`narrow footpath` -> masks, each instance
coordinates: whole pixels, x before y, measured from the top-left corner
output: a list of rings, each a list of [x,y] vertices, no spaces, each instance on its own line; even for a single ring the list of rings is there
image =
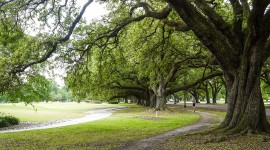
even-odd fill
[[[125,106],[119,106],[115,108],[108,108],[98,109],[91,111],[85,113],[87,114],[85,117],[72,119],[60,120],[53,121],[49,122],[39,123],[31,123],[23,122],[18,125],[13,126],[5,128],[0,129],[0,133],[11,132],[17,132],[33,130],[42,129],[46,129],[60,127],[78,124],[88,122],[99,120],[111,116],[114,111],[125,108]]]
[[[134,142],[127,145],[123,147],[119,148],[119,150],[146,150],[153,149],[154,146],[155,148],[157,143],[162,144],[166,143],[166,139],[176,136],[181,135],[195,131],[206,129],[208,129],[211,127],[212,127],[214,121],[217,121],[217,117],[209,113],[203,112],[196,112],[200,115],[201,119],[196,123],[192,125],[180,128],[167,132],[166,133],[151,137]]]

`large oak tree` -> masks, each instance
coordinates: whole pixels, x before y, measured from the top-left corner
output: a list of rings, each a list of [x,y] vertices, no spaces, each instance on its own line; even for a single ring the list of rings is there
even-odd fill
[[[232,23],[225,21],[220,14],[217,13],[212,6],[205,1],[201,0],[190,1],[188,0],[167,0],[167,1],[184,21],[187,25],[204,44],[215,57],[223,71],[228,92],[228,108],[226,117],[221,126],[223,128],[233,133],[238,132],[246,133],[247,132],[253,132],[254,130],[265,131],[270,131],[270,126],[266,119],[265,109],[260,88],[260,77],[261,69],[264,63],[269,56],[270,52],[270,41],[269,37],[270,27],[270,19],[269,0],[255,0],[251,1],[243,0],[230,0],[229,2],[233,11],[231,15],[235,18]],[[226,0],[222,3],[228,3]]]
[[[270,127],[267,121],[265,110],[260,87],[260,76],[262,67],[270,54],[270,40],[269,36],[270,30],[270,17],[269,0],[231,0],[227,1],[223,0],[214,0],[210,1],[198,0],[166,0],[168,6],[159,1],[156,2],[150,1],[137,1],[128,5],[128,2],[120,2],[120,7],[132,5],[129,13],[133,15],[128,19],[125,19],[109,32],[109,37],[115,37],[123,27],[127,26],[133,22],[137,22],[149,17],[161,20],[166,24],[178,31],[186,32],[184,31],[192,30],[202,43],[208,48],[223,71],[226,84],[228,108],[226,117],[220,127],[226,131],[233,133],[244,133],[258,131],[270,132]]]

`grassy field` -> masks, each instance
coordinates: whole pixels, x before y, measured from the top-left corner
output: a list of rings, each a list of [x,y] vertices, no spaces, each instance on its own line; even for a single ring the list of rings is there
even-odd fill
[[[155,145],[152,149],[173,150],[183,149],[194,150],[249,150],[269,150],[270,144],[270,135],[268,134],[256,134],[240,136],[241,135],[234,135],[226,136],[225,137],[223,133],[213,133],[211,128],[205,132],[201,132],[191,133],[183,135],[172,137],[166,140],[167,142],[160,144]],[[221,119],[222,121],[226,114],[227,113],[220,111],[216,111],[198,108],[197,111],[201,111],[205,112],[210,113],[213,115],[216,115],[216,117]],[[215,124],[219,126],[220,123]]]
[[[180,110],[176,110],[172,112],[167,111],[165,112],[159,112],[157,118],[155,117],[155,113],[151,110],[140,107],[134,107],[118,111],[109,118],[97,121],[77,125],[58,128],[14,133],[0,133],[0,149],[112,149],[124,145],[128,142],[144,138],[149,136],[154,135],[180,127],[189,125],[195,123],[199,118],[198,114],[185,112]]]
[[[72,102],[66,103],[58,102],[50,103],[33,103],[33,106],[29,105],[25,105],[24,103],[8,104],[0,104],[0,112],[10,114],[20,119],[20,121],[27,122],[42,122],[56,120],[72,118],[76,118],[85,116],[85,112],[95,109],[100,108],[115,107],[118,105],[108,104],[98,104],[80,103]]]

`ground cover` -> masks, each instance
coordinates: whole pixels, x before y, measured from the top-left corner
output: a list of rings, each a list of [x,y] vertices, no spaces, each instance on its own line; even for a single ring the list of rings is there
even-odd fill
[[[160,150],[161,149],[190,149],[199,150],[203,149],[212,150],[232,150],[269,150],[270,144],[270,136],[268,135],[263,135],[259,134],[240,136],[225,136],[222,134],[202,134],[204,133],[198,134],[199,133],[196,134],[186,135],[173,138],[169,139],[166,143],[166,145],[159,145]]]
[[[106,119],[72,126],[51,129],[12,133],[0,133],[0,149],[114,149],[122,146],[129,142],[141,139],[180,127],[189,125],[195,123],[200,117],[195,113],[187,112],[177,109],[172,112],[168,111],[157,113],[158,119],[156,119],[156,113],[151,110],[141,107],[134,107],[118,111],[110,117]]]

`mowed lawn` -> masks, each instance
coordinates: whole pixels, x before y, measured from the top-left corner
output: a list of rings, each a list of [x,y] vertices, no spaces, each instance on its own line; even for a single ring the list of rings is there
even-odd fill
[[[159,112],[157,118],[154,116],[156,115],[154,111],[146,108],[132,105],[133,107],[118,111],[108,118],[96,121],[70,126],[50,129],[19,132],[13,133],[0,133],[0,149],[114,149],[122,146],[130,142],[158,134],[177,128],[192,124],[199,120],[199,116],[195,113],[188,112],[177,109],[172,112],[169,111]]]
[[[99,108],[104,108],[117,107],[117,105],[109,104],[92,104],[81,102],[83,103],[70,102],[66,103],[60,102],[50,102],[48,103],[42,102],[40,103],[33,103],[33,106],[28,104],[28,105],[23,104],[25,103],[5,104],[0,104],[0,113],[4,113],[12,115],[20,119],[20,121],[25,122],[41,122],[57,120],[82,117],[86,115],[85,112],[91,111],[91,110]]]

